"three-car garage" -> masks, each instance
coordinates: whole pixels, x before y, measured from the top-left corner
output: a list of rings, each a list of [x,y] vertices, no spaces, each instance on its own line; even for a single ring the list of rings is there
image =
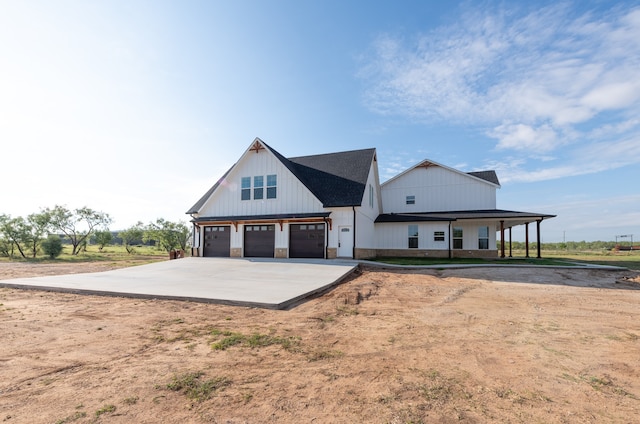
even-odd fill
[[[288,225],[288,258],[324,258],[326,243],[326,223],[311,223],[292,223]],[[282,231],[282,225],[261,223],[259,224],[245,224],[240,227],[243,247],[242,252],[242,257],[259,257],[272,258],[276,256],[276,231]],[[231,236],[234,226],[224,225],[202,226],[204,230],[202,256],[207,257],[231,257]],[[286,233],[282,234],[286,237]]]

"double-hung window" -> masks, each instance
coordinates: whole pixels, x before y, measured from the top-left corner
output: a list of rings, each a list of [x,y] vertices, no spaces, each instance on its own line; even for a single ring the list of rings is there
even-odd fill
[[[454,227],[453,230],[453,249],[462,249],[463,247],[463,231],[462,227]]]
[[[261,200],[265,198],[265,176],[259,175],[260,176],[246,177],[241,177],[241,200]],[[277,176],[274,174],[266,176],[266,199],[275,199],[277,196]]]
[[[487,226],[483,226],[478,228],[478,249],[489,249],[489,229]]]
[[[254,194],[254,200],[259,200],[264,198],[264,177],[262,176],[254,176],[253,180],[254,180],[253,190]]]
[[[241,200],[250,200],[251,198],[251,177],[242,177],[241,182]]]
[[[271,175],[267,175],[267,199],[275,199],[277,196],[277,175],[273,174]]]
[[[408,247],[411,248],[418,248],[419,243],[418,242],[418,234],[419,236],[418,229],[418,225],[409,225],[408,228]]]
[[[407,195],[406,198],[406,204],[409,205],[414,205],[415,203],[415,195]]]

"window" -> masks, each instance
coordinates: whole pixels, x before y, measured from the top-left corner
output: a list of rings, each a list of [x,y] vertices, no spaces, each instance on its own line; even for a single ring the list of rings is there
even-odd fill
[[[437,242],[441,241],[445,241],[445,232],[443,231],[435,231],[434,234],[434,241]]]
[[[264,199],[265,176],[253,176],[253,200],[260,200]],[[266,195],[267,199],[275,199],[277,196],[277,175],[266,175],[267,185],[266,183],[267,191]],[[252,184],[252,177],[241,177],[241,200],[251,200]]]
[[[275,199],[277,196],[277,175],[267,175],[267,199]]]
[[[453,249],[462,249],[463,247],[463,229],[460,227],[454,227],[453,230]]]
[[[250,200],[251,196],[251,177],[242,177],[241,182],[241,200]]]
[[[418,225],[409,225],[408,228],[408,247],[411,248],[418,248]]]
[[[409,195],[407,196],[406,197],[406,204],[409,205],[414,205],[415,203],[415,195]]]
[[[254,176],[254,200],[256,200],[263,199],[264,195],[264,188],[263,190],[264,182],[264,177],[262,176]]]
[[[374,197],[373,186],[371,185],[369,185],[369,205],[372,209],[374,206]]]
[[[483,226],[478,228],[478,249],[488,249],[489,247],[489,230],[487,226]]]

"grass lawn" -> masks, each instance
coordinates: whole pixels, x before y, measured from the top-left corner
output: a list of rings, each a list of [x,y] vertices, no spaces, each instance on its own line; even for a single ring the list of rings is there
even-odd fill
[[[72,255],[72,245],[64,245],[62,254],[55,259],[51,259],[47,256],[41,254],[34,258],[30,258],[24,259],[18,255],[13,258],[1,257],[0,261],[4,261],[8,262],[15,261],[34,263],[51,263],[94,262],[110,261],[113,262],[137,260],[135,261],[146,260],[153,262],[168,259],[169,255],[166,251],[150,246],[136,246],[132,254],[127,253],[124,247],[117,245],[105,246],[102,251],[99,251],[98,246],[93,245],[87,246],[87,250],[81,252],[76,255]]]
[[[524,251],[519,251],[513,250],[513,258],[498,258],[492,259],[470,258],[457,258],[453,259],[441,258],[405,258],[401,257],[393,258],[377,258],[376,261],[385,263],[401,265],[430,265],[453,264],[470,264],[533,265],[569,266],[581,263],[618,266],[640,271],[640,251],[626,252],[596,251],[549,251],[541,250],[542,259],[538,259],[534,257],[526,258]]]

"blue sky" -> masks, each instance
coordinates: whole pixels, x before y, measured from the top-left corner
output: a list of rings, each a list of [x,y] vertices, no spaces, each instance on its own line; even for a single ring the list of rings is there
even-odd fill
[[[0,185],[0,213],[22,216],[56,204],[102,210],[114,218],[113,230],[156,219],[189,220],[184,213],[238,158],[257,136],[287,157],[376,147],[382,181],[426,158],[465,171],[496,169],[503,187],[497,192],[499,208],[559,215],[542,224],[543,241],[613,240],[619,234],[640,234],[640,7],[633,1],[442,2],[438,1],[132,1],[48,1],[2,2],[0,17],[0,158],[4,183]],[[523,239],[523,231],[514,231],[514,239]]]

